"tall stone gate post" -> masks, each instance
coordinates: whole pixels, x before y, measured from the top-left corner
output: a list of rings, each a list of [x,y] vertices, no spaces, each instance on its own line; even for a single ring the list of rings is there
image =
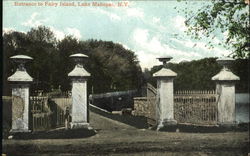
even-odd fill
[[[72,82],[72,122],[70,123],[70,127],[74,129],[77,128],[89,128],[88,117],[87,94],[87,77],[91,76],[90,75],[83,67],[83,62],[88,56],[79,53],[77,54],[72,55],[69,57],[73,58],[76,63],[75,68],[67,75],[71,78]]]
[[[216,91],[219,96],[218,99],[218,124],[221,125],[233,125],[236,123],[235,104],[235,81],[240,79],[239,77],[232,73],[228,67],[234,59],[230,58],[219,58],[221,59],[217,59],[217,62],[222,65],[223,65],[223,69],[216,75],[212,77],[212,80],[216,81]]]
[[[157,72],[153,74],[153,77],[157,78],[157,90],[156,109],[156,114],[157,126],[157,130],[159,130],[165,126],[178,124],[177,123],[175,119],[174,121],[174,100],[173,81],[177,74],[171,70],[167,68],[167,61],[171,60],[173,58],[169,56],[166,57],[160,58],[158,58],[160,62],[163,62],[163,68]]]
[[[16,72],[8,78],[8,80],[11,84],[12,90],[12,121],[11,132],[15,133],[16,132],[29,132],[29,88],[30,84],[33,80],[33,78],[26,72],[25,65],[26,62],[33,59],[31,57],[23,55],[16,55],[9,58],[11,59],[18,64],[18,66]]]

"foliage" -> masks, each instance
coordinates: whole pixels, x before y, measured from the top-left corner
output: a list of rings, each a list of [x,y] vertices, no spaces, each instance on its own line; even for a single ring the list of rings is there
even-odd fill
[[[249,78],[250,74],[250,60],[248,59],[236,59],[233,64],[232,63],[231,69],[233,73],[240,77],[240,81],[237,81],[236,84],[236,91],[239,92],[248,92],[249,94],[250,90],[250,80],[249,82],[250,76]]]
[[[169,68],[174,71],[178,74],[176,78],[174,80],[174,89],[177,90],[214,90],[215,88],[215,82],[210,79],[220,71],[222,67],[216,62],[216,58],[205,58],[205,59],[190,61],[192,62],[181,62],[178,64],[169,63]],[[236,82],[236,91],[239,92],[249,92],[250,85],[249,82],[249,59],[237,59],[231,66],[232,72],[238,76],[240,77],[240,81]],[[154,66],[150,71],[144,72],[144,76],[145,75],[145,73],[148,77],[146,81],[156,86],[156,79],[151,76],[151,77],[148,76],[148,72],[151,75],[156,72],[162,68],[162,66]]]
[[[249,4],[243,0],[211,0],[211,3],[206,5],[201,8],[196,12],[191,11],[189,12],[185,11],[187,20],[185,22],[188,27],[187,33],[197,39],[201,39],[205,36],[213,40],[217,36],[214,34],[218,34],[218,30],[225,35],[224,43],[217,43],[220,45],[225,45],[223,46],[229,49],[232,48],[233,52],[229,55],[236,58],[248,58],[250,55],[249,50],[250,52],[250,27],[249,20],[250,22],[249,8]],[[209,43],[210,47],[213,47],[212,43],[210,40]]]
[[[80,41],[71,36],[66,36],[63,40],[57,41],[52,31],[47,27],[42,26],[32,29],[26,33],[18,32],[14,31],[3,35],[3,64],[4,94],[9,91],[7,77],[14,73],[15,64],[10,61],[9,57],[19,54],[27,55],[33,57],[33,62],[29,63],[27,70],[34,79],[34,83],[31,90],[40,89],[45,91],[49,91],[53,88],[57,88],[60,86],[62,90],[70,90],[70,80],[67,75],[73,69],[74,64],[69,57],[71,54],[78,53],[83,53],[89,56],[89,59],[85,65],[86,70],[91,73],[88,83],[88,88],[89,92],[94,91],[94,93],[99,93],[111,91],[115,91],[133,89],[137,89],[141,83],[141,70],[136,55],[131,50],[124,49],[122,45],[106,41],[89,40],[85,41]]]
[[[70,85],[71,82],[67,75],[73,68],[74,64],[70,58],[69,60],[69,55],[76,53],[83,53],[89,56],[89,58],[85,65],[86,70],[92,74],[88,81],[88,92],[101,93],[113,91],[119,91],[124,90],[137,89],[141,87],[142,83],[150,82],[156,86],[156,81],[151,75],[163,67],[161,66],[156,66],[149,70],[145,70],[143,75],[136,56],[132,51],[123,48],[123,46],[109,41],[101,41],[94,40],[80,41],[71,36],[67,36],[63,39],[59,41],[56,40],[53,33],[46,27],[39,27],[32,29],[26,33],[18,32],[14,31],[3,35],[3,90],[4,95],[10,94],[10,89],[7,81],[7,77],[14,73],[15,65],[8,57],[19,54],[29,55],[35,59],[27,65],[28,72],[34,79],[33,89],[41,89],[47,91],[60,86],[63,91],[70,90],[71,86]],[[178,74],[174,81],[175,90],[207,90],[215,88],[215,82],[211,81],[211,77],[218,73],[221,68],[216,62],[215,58],[205,58],[205,59],[188,62],[182,62],[178,64],[169,63],[169,67]],[[232,66],[232,71],[242,79],[236,84],[236,90],[239,92],[246,92],[249,88],[249,59],[237,59]]]
[[[30,74],[34,77],[34,82],[36,87],[43,86],[43,88],[50,88],[50,84],[52,83],[54,72],[57,69],[52,65],[56,62],[57,56],[57,52],[54,45],[55,40],[52,42],[53,36],[52,32],[48,29],[45,29],[45,27],[40,27],[37,29],[31,29],[27,34],[19,32],[12,32],[8,34],[4,34],[3,39],[3,54],[4,68],[4,72],[3,76],[4,78],[5,84],[7,84],[6,80],[8,76],[9,76],[14,72],[13,69],[15,64],[9,60],[9,57],[19,54],[24,54],[33,57],[35,61],[28,66],[28,70]]]

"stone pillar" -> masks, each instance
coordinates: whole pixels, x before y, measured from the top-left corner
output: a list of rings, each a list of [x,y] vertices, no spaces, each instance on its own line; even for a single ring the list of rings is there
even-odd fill
[[[29,86],[33,79],[26,71],[25,66],[24,66],[27,61],[32,60],[32,58],[28,56],[22,55],[17,55],[9,58],[13,60],[13,61],[17,63],[18,65],[16,72],[8,78],[8,80],[11,84],[12,88],[12,121],[11,132],[15,133],[16,132],[29,132]]]
[[[221,125],[233,125],[236,123],[235,104],[235,81],[240,79],[239,77],[232,73],[228,67],[233,60],[232,58],[219,58],[221,59],[217,59],[217,62],[222,65],[223,65],[223,69],[216,75],[213,78],[212,76],[212,80],[216,81],[216,92],[218,95],[218,124]]]
[[[75,68],[67,75],[71,78],[72,82],[72,123],[71,121],[70,126],[72,129],[79,128],[88,128],[89,126],[88,120],[87,91],[87,77],[91,76],[90,75],[83,67],[83,61],[89,56],[87,56],[83,54],[75,54],[70,56],[72,58],[73,58],[76,63]]]
[[[177,123],[175,119],[174,121],[174,100],[173,81],[177,74],[171,70],[167,68],[166,63],[168,61],[173,58],[168,56],[169,57],[159,58],[158,57],[159,61],[163,62],[163,68],[157,72],[153,74],[153,78],[154,76],[157,80],[157,90],[156,109],[156,113],[157,127],[157,131],[165,126],[178,124]]]

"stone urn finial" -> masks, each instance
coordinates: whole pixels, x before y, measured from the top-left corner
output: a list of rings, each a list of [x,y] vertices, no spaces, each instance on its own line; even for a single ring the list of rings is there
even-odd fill
[[[240,80],[240,78],[234,74],[233,74],[229,68],[229,67],[232,63],[234,60],[233,58],[225,57],[221,57],[223,58],[219,58],[216,60],[218,64],[222,65],[223,67],[221,71],[216,75],[212,77],[212,80],[225,81],[229,81]]]
[[[76,64],[74,69],[68,74],[68,76],[73,77],[86,77],[91,75],[83,68],[84,63],[86,63],[86,61],[88,57],[89,56],[79,53],[71,55],[70,54],[70,58],[72,58]]]
[[[85,64],[88,57],[89,56],[79,53],[71,55],[70,54],[70,58],[74,59],[72,60],[77,64],[75,65],[82,66]]]
[[[223,66],[222,70],[225,70],[230,71],[229,67],[232,63],[234,60],[233,58],[225,57],[221,57],[223,58],[219,58],[216,60],[218,64],[219,64]]]
[[[165,56],[163,57],[157,58],[159,61],[163,63],[163,68],[167,68],[167,62],[171,60],[173,57],[169,56]]]
[[[11,60],[17,64],[17,68],[16,71],[12,76],[8,77],[8,81],[10,81],[15,82],[13,81],[22,82],[28,82],[33,81],[33,78],[26,72],[25,63],[28,63],[26,62],[30,61],[34,59],[30,57],[25,55],[17,55],[10,57]]]
[[[175,72],[170,69],[167,68],[167,62],[171,60],[173,58],[170,56],[163,56],[165,57],[156,58],[161,62],[163,62],[163,68],[161,69],[157,72],[153,74],[153,77],[163,78],[164,77],[176,77],[177,75]]]

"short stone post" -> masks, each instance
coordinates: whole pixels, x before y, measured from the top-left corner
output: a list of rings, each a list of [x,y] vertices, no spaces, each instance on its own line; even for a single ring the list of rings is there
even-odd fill
[[[167,68],[167,66],[166,62],[172,59],[172,57],[168,56],[167,57],[159,58],[158,58],[160,62],[163,62],[163,68],[157,72],[153,74],[153,77],[157,78],[157,90],[156,109],[156,114],[157,126],[157,130],[159,130],[165,126],[172,125],[176,125],[177,123],[175,119],[174,121],[174,100],[173,81],[177,74],[171,70]]]
[[[28,56],[22,55],[16,55],[9,58],[11,59],[18,64],[18,66],[16,72],[8,78],[9,83],[10,82],[12,89],[12,124],[10,133],[11,132],[15,133],[18,132],[30,132],[29,127],[29,88],[30,84],[33,80],[33,79],[26,71],[25,66],[24,66],[27,61],[32,60],[32,58]]]
[[[223,65],[223,69],[216,75],[212,77],[212,80],[216,81],[216,92],[218,95],[218,124],[221,125],[229,125],[227,126],[233,125],[236,123],[235,104],[235,81],[240,79],[239,77],[232,73],[228,67],[234,59],[230,58],[219,58],[221,59],[217,59],[217,62],[222,65]]]
[[[90,75],[83,67],[83,62],[88,56],[78,53],[80,54],[76,54],[69,56],[72,58],[73,58],[76,63],[75,68],[67,75],[71,78],[72,82],[72,123],[71,121],[70,126],[72,129],[79,128],[89,128],[88,117],[87,95],[87,79]]]

